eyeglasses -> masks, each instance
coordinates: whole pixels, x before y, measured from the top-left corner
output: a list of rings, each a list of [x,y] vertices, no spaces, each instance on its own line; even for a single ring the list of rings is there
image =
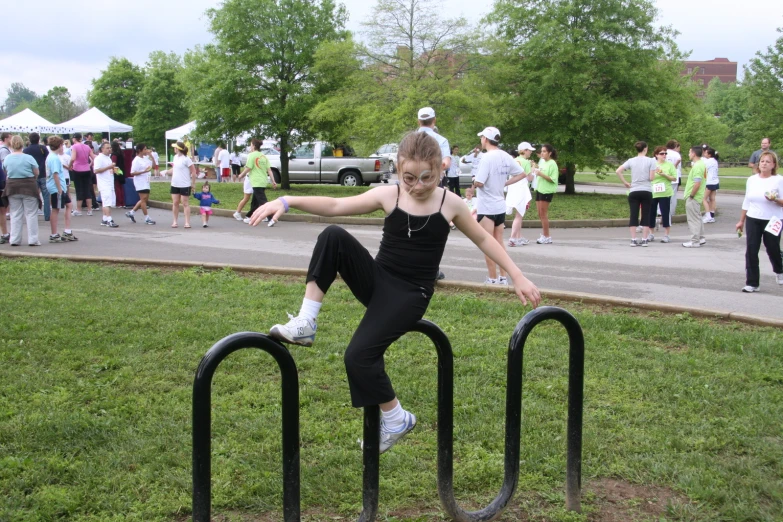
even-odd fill
[[[659,157],[661,155],[665,156],[668,154],[665,152],[660,152],[658,153]]]
[[[419,176],[415,176],[414,174],[406,172],[402,174],[402,179],[405,184],[409,186],[415,186],[419,181],[424,185],[429,185],[434,183],[439,180],[439,173],[429,170],[424,170]]]

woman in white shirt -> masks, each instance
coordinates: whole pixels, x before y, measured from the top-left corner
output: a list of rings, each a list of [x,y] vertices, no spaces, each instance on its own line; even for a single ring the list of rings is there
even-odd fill
[[[231,178],[233,182],[239,181],[239,175],[241,171],[241,160],[239,154],[234,150],[230,155],[230,160],[232,175],[231,173]]]
[[[196,172],[196,167],[190,158],[185,155],[187,148],[183,142],[179,141],[173,146],[176,152],[172,165],[172,174],[171,187],[170,191],[173,204],[172,208],[173,218],[172,228],[177,228],[178,224],[179,204],[182,203],[185,220],[184,228],[188,229],[191,228],[190,221],[190,213],[189,198],[195,186]]]
[[[742,288],[743,293],[759,292],[760,275],[759,270],[759,250],[763,241],[779,286],[783,284],[783,264],[780,247],[780,221],[783,216],[783,178],[777,174],[778,158],[773,152],[768,151],[761,154],[758,165],[759,173],[749,177],[747,182],[740,220],[735,226],[740,236],[746,224],[746,286]],[[777,234],[767,230],[768,225],[773,228],[776,223]]]
[[[703,219],[704,223],[715,223],[716,200],[717,192],[719,188],[719,167],[718,163],[719,159],[716,150],[708,146],[704,150],[704,159],[707,171],[707,176],[705,192],[703,202],[705,209],[705,213]]]

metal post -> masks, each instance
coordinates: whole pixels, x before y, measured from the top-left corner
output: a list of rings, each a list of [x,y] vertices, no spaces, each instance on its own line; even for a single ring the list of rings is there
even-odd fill
[[[363,438],[363,509],[357,522],[370,522],[375,520],[379,504],[379,476],[380,412],[379,405],[364,407]]]
[[[211,385],[215,370],[226,357],[235,351],[245,348],[258,348],[272,355],[281,370],[282,406],[283,495],[284,522],[298,522],[300,518],[300,466],[299,443],[299,398],[297,369],[293,359],[287,349],[264,334],[245,332],[226,337],[214,345],[203,358],[196,372],[193,395],[193,522],[209,522],[211,514]]]

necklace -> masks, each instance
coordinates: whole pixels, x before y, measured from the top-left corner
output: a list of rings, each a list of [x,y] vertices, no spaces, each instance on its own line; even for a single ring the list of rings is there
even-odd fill
[[[417,232],[423,230],[427,225],[432,215],[432,214],[429,215],[424,225],[418,229],[412,230],[410,226],[410,216],[411,215],[406,212],[408,228],[408,235],[409,239],[411,236],[411,232]]]

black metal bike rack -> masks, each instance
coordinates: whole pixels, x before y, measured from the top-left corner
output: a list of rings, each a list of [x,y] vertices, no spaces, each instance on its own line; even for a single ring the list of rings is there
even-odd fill
[[[439,498],[446,513],[456,522],[481,522],[493,520],[501,515],[508,505],[517,487],[520,468],[522,377],[524,344],[535,326],[550,319],[560,322],[569,335],[569,379],[567,436],[566,509],[580,512],[583,383],[584,379],[584,337],[578,322],[568,311],[554,307],[542,307],[528,313],[517,325],[510,339],[508,352],[504,478],[500,493],[487,507],[475,512],[466,512],[457,505],[453,490],[453,353],[447,336],[438,326],[427,320],[420,320],[412,330],[426,335],[435,345],[438,356],[438,432],[437,477]],[[211,348],[200,363],[194,383],[193,410],[193,522],[209,522],[211,507],[211,448],[211,383],[216,368],[230,353],[243,348],[259,348],[271,354],[281,368],[283,432],[283,505],[285,522],[298,522],[300,518],[300,481],[298,378],[295,363],[287,349],[264,334],[247,332],[226,337]],[[363,509],[358,522],[369,522],[375,519],[379,503],[379,448],[380,414],[378,406],[364,408],[363,493]]]

